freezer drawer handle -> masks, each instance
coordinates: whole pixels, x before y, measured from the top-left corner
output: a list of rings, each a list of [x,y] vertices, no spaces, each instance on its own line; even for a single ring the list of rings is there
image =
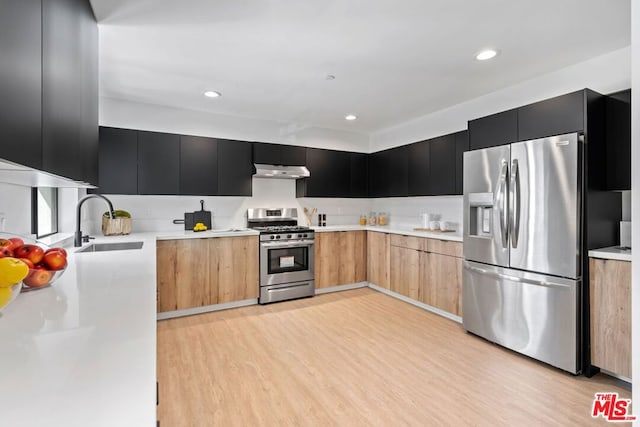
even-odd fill
[[[542,286],[551,287],[568,288],[569,290],[572,286],[568,284],[564,284],[546,281],[540,281],[518,277],[516,276],[499,273],[476,267],[465,264],[465,268],[482,274],[500,278],[515,282],[525,283]]]
[[[507,191],[508,163],[503,161],[496,197],[496,202],[498,206],[500,226],[501,240],[503,248],[508,248],[508,241],[507,226],[506,222],[507,218],[505,213],[507,200],[505,196]]]
[[[518,161],[519,160],[515,159],[512,162],[511,176],[509,189],[510,193],[510,231],[512,248],[517,248],[518,244],[520,221],[520,179]]]

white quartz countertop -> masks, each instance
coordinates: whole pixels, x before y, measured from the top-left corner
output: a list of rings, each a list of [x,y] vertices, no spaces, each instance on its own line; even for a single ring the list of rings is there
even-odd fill
[[[588,256],[593,258],[608,259],[613,260],[628,261],[632,261],[632,254],[631,249],[623,249],[618,246],[608,247],[589,251]]]
[[[130,236],[97,238],[94,242],[126,241],[144,241],[142,249],[91,253],[75,253],[75,248],[69,248],[69,265],[63,276],[50,287],[22,294],[0,314],[0,361],[2,378],[0,382],[0,424],[6,426],[124,427],[156,426],[156,247],[154,234],[144,233]]]
[[[191,239],[204,238],[224,237],[255,236],[259,235],[258,231],[246,229],[225,229],[217,230],[210,230],[198,232],[187,230],[173,231],[146,233],[143,234],[148,235],[153,235],[159,240]]]
[[[439,232],[417,231],[410,227],[384,226],[371,226],[349,225],[332,225],[334,226],[316,227],[318,226],[312,227],[315,232],[355,231],[361,230],[381,232],[393,234],[397,234],[442,240],[462,242],[463,239],[461,231],[449,232]]]

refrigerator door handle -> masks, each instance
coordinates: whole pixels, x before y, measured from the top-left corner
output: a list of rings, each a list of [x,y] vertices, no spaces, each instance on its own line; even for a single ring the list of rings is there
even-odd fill
[[[502,247],[507,249],[508,245],[507,222],[507,216],[506,211],[508,207],[506,195],[507,191],[508,163],[503,160],[496,196],[496,204],[498,205],[500,228]]]
[[[517,248],[519,235],[520,223],[520,179],[518,161],[519,160],[515,159],[512,162],[512,166],[509,189],[510,201],[509,233],[511,236],[511,240],[512,248]]]
[[[522,277],[515,276],[497,272],[472,266],[465,264],[465,268],[469,270],[474,271],[478,273],[503,279],[508,280],[514,282],[526,283],[536,285],[548,287],[565,288],[571,288],[572,286],[568,284],[565,284],[543,280],[542,281],[529,279]]]

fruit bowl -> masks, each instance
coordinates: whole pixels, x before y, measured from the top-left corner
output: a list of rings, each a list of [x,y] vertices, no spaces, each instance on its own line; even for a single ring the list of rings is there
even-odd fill
[[[16,298],[20,294],[22,286],[22,281],[15,284],[7,287],[0,287],[0,312],[7,308]]]
[[[22,286],[22,292],[45,288],[49,286],[61,277],[66,269],[67,265],[67,254],[65,249],[61,248],[54,248],[42,243],[28,237],[11,235],[6,233],[0,233],[0,262],[3,258],[16,259],[26,265],[28,271],[24,272],[24,266],[22,266],[23,275],[21,280]],[[7,270],[3,272],[0,268],[0,285],[3,277],[8,278],[10,273],[8,270],[11,264],[5,262]]]

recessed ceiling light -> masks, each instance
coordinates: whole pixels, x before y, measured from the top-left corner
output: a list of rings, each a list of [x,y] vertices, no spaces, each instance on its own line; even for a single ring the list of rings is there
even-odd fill
[[[488,49],[481,51],[475,55],[476,60],[481,61],[487,60],[495,57],[498,53],[498,51],[493,49]]]
[[[206,97],[213,98],[221,97],[223,95],[219,92],[215,91],[207,91],[203,93]]]
[[[352,114],[350,114],[345,116],[345,120],[352,121],[357,119],[357,116]]]

